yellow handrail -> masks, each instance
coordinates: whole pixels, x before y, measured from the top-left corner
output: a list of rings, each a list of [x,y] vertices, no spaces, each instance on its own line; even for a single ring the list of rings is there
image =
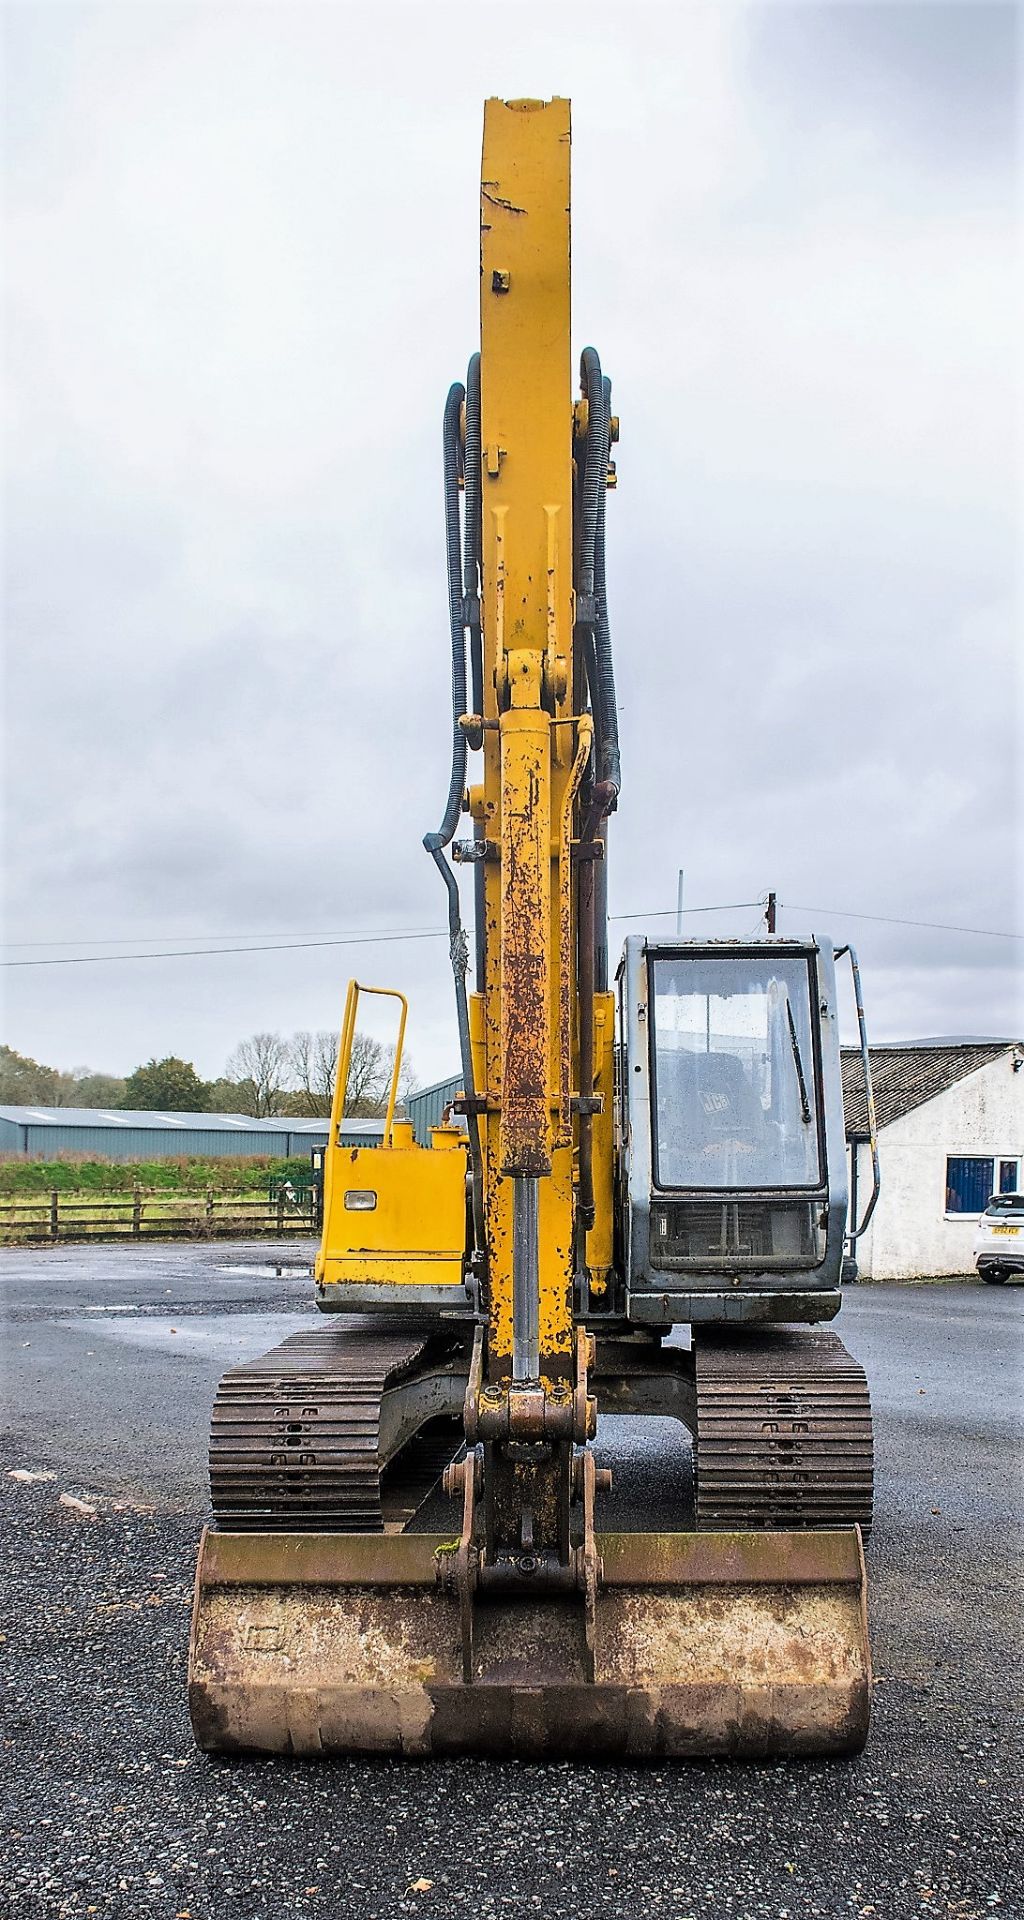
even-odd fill
[[[352,979],[348,984],[341,1030],[330,1120],[330,1128],[323,1166],[323,1237],[316,1265],[317,1279],[321,1277],[322,1264],[326,1248],[326,1239],[331,1218],[335,1149],[339,1144],[339,1130],[343,1117],[360,994],[367,993],[398,999],[401,1008],[395,1055],[386,1113],[383,1144],[388,1147],[392,1146],[394,1116],[401,1066],[408,1007],[407,998],[398,991],[365,986]]]
[[[393,1144],[393,1128],[408,1011],[407,996],[396,990],[363,985],[353,979],[349,981],[339,1045],[338,1060],[331,1117],[331,1144],[337,1144],[337,1128],[343,1116],[355,1034],[359,998],[362,993],[393,998],[400,1002],[399,1024],[385,1120],[383,1144],[389,1147]]]

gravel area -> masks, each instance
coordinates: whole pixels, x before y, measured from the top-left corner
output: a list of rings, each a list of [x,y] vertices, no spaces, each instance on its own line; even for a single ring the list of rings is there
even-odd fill
[[[879,1443],[879,1515],[870,1555],[877,1694],[869,1748],[856,1761],[635,1768],[502,1763],[226,1762],[195,1753],[183,1698],[192,1565],[204,1507],[203,1438],[214,1382],[224,1366],[293,1330],[309,1296],[291,1246],[278,1274],[266,1248],[79,1249],[4,1256],[3,1642],[0,1914],[14,1920],[93,1913],[125,1920],[272,1920],[290,1914],[357,1920],[393,1915],[543,1916],[543,1920],[777,1919],[1024,1915],[1020,1862],[1020,1608],[1018,1430],[1022,1289],[871,1287],[848,1294],[841,1331],[873,1380]],[[641,1519],[656,1525],[673,1484],[685,1496],[686,1452],[670,1423],[606,1421],[600,1444]]]

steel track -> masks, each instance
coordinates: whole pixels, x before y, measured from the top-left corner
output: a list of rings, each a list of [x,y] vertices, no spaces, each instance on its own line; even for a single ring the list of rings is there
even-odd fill
[[[696,1335],[695,1341],[697,1422],[694,1446],[696,1526],[700,1529],[828,1528],[858,1523],[866,1536],[871,1526],[873,1494],[873,1447],[870,1403],[865,1374],[834,1333],[809,1329],[784,1329],[751,1336]]]
[[[409,1468],[400,1485],[388,1485],[381,1451],[380,1408],[385,1392],[415,1371],[430,1343],[430,1334],[335,1328],[296,1333],[270,1352],[227,1373],[220,1382],[212,1413],[209,1456],[211,1500],[216,1524],[231,1531],[382,1531],[409,1518],[457,1449],[459,1435],[440,1434],[435,1421],[400,1456]]]

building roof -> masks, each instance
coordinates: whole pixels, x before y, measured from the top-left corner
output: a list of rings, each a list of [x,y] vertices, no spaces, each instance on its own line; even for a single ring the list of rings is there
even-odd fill
[[[1017,1045],[1013,1040],[993,1040],[984,1042],[941,1041],[871,1046],[869,1050],[878,1128],[883,1128],[930,1100]],[[842,1048],[843,1089],[847,1136],[866,1136],[868,1129],[866,1094],[859,1048]]]
[[[327,1117],[277,1116],[257,1117],[241,1114],[62,1107],[0,1105],[0,1118],[22,1126],[39,1127],[131,1129],[280,1133],[324,1135],[330,1127]],[[345,1117],[345,1132],[380,1133],[381,1121],[374,1119],[352,1119]]]
[[[457,1089],[461,1087],[463,1077],[460,1070],[444,1078],[425,1086],[415,1088],[406,1098],[407,1107],[411,1102],[426,1100],[437,1094],[445,1094],[451,1089]]]

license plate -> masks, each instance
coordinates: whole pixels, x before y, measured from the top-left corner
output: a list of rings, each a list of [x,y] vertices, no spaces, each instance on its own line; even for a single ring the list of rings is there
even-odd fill
[[[1010,1235],[1016,1235],[1021,1230],[1015,1225],[995,1225],[992,1230],[995,1234]]]

